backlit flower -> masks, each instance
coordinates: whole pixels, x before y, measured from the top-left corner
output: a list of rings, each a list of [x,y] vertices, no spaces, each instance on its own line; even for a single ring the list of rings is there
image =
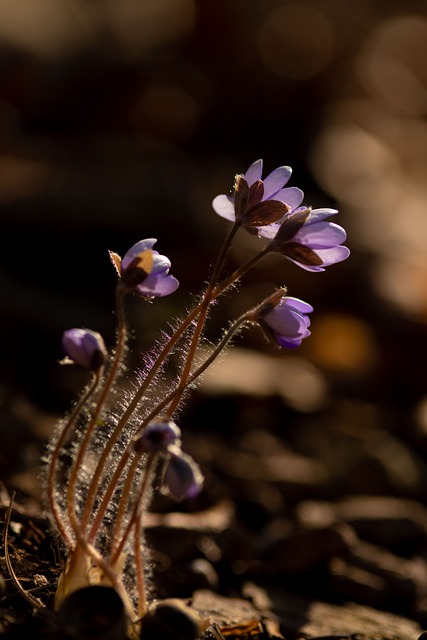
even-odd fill
[[[201,490],[203,485],[203,477],[199,467],[193,459],[188,455],[184,453],[177,447],[169,447],[170,456],[166,465],[163,477],[163,486],[171,496],[177,500],[181,500],[185,498],[193,498],[197,496]]]
[[[338,263],[346,259],[350,253],[349,249],[341,244],[346,240],[346,232],[342,227],[326,220],[337,213],[336,209],[322,208],[311,210],[311,208],[300,207],[288,214],[280,224],[275,223],[258,230],[261,236],[272,239],[270,249],[281,253],[287,258],[304,269],[315,272],[324,271],[325,267]]]
[[[171,444],[176,445],[180,443],[181,435],[181,431],[177,425],[171,420],[163,421],[153,421],[148,424],[141,435],[134,441],[134,449],[137,451],[163,453],[167,452]]]
[[[313,310],[312,306],[298,298],[283,296],[277,305],[265,313],[260,314],[258,321],[269,337],[273,338],[281,347],[295,348],[301,345],[303,339],[310,335],[310,320],[308,316]]]
[[[130,289],[139,294],[146,297],[160,297],[168,295],[172,293],[178,288],[179,284],[178,280],[168,273],[172,262],[165,256],[161,255],[152,248],[157,241],[156,239],[150,238],[138,242],[129,249],[121,260],[117,254],[110,252],[110,255],[123,283]]]
[[[88,329],[78,328],[75,328],[64,331],[61,343],[63,350],[70,360],[85,369],[93,371],[99,370],[106,360],[107,353],[103,338],[99,333]]]
[[[212,203],[213,208],[217,214],[233,222],[237,221],[248,230],[256,232],[258,227],[274,223],[282,219],[287,212],[299,206],[303,199],[303,192],[296,187],[285,188],[293,170],[287,166],[278,167],[262,180],[263,161],[260,159],[253,163],[245,173],[237,176],[233,195],[222,194],[215,197]]]

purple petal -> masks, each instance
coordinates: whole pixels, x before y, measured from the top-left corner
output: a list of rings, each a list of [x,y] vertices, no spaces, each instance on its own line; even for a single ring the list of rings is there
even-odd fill
[[[320,249],[315,251],[323,261],[323,266],[329,266],[333,264],[341,262],[348,258],[350,254],[350,250],[344,246],[338,246],[333,248],[327,249]]]
[[[171,266],[171,262],[166,256],[160,255],[157,251],[153,251],[153,263],[152,268],[150,274],[152,276],[161,274],[169,270]]]
[[[159,274],[161,275],[155,275],[149,274],[141,284],[137,285],[136,290],[139,294],[148,297],[161,297],[166,296],[174,292],[179,287],[179,281],[171,275]]]
[[[336,224],[325,221],[311,223],[311,214],[305,224],[297,233],[294,237],[292,241],[309,247],[314,250],[321,249],[328,249],[339,245],[346,240],[346,232],[342,227]]]
[[[289,206],[291,210],[295,209],[300,206],[304,198],[304,192],[300,189],[296,187],[290,187],[279,190],[275,195],[274,198],[283,202]]]
[[[344,246],[340,246],[328,249],[320,249],[315,251],[322,261],[322,266],[315,266],[303,264],[287,256],[287,259],[296,264],[305,270],[313,272],[323,272],[327,266],[344,261],[350,254],[350,250]]]
[[[262,175],[263,165],[263,160],[259,159],[250,165],[250,166],[246,172],[243,176],[248,184],[249,187],[254,183],[261,179]]]
[[[281,225],[281,223],[270,223],[272,224],[266,226],[260,227],[257,228],[258,235],[266,238],[271,240],[275,237]]]
[[[235,216],[234,203],[232,197],[225,194],[222,194],[215,197],[212,202],[212,206],[215,212],[222,217],[230,221],[234,222]]]
[[[311,331],[307,331],[305,335],[301,337],[295,338],[286,338],[282,336],[277,336],[277,340],[278,344],[282,347],[291,348],[296,348],[302,345],[302,340],[311,335]]]
[[[186,498],[193,498],[199,494],[203,484],[203,477],[198,466],[191,457],[185,454],[178,449],[176,454],[171,455],[165,470],[163,481],[172,496],[179,500]]]
[[[88,329],[76,328],[64,331],[62,338],[61,345],[64,352],[71,360],[83,368],[88,370],[97,371],[105,361],[107,354],[104,341],[101,335],[97,332]]]
[[[123,272],[126,269],[135,257],[142,252],[152,248],[157,241],[157,239],[151,238],[142,240],[133,245],[126,253],[122,260],[121,267]]]
[[[265,316],[265,320],[268,324],[278,336],[289,337],[289,338],[304,337],[307,331],[308,323],[308,318],[284,306],[280,308],[278,307]]]
[[[336,215],[338,212],[338,210],[329,208],[320,208],[316,209],[312,209],[310,216],[310,221],[315,222],[319,222],[324,220],[328,218],[333,215]]]
[[[279,304],[279,309],[282,303],[288,308],[292,309],[300,313],[305,314],[312,313],[314,309],[310,304],[302,300],[295,297],[287,296],[282,299],[283,300]]]
[[[276,193],[280,191],[288,181],[292,173],[291,167],[287,166],[282,166],[277,168],[268,175],[264,180],[264,195],[263,199],[265,200],[273,197]]]

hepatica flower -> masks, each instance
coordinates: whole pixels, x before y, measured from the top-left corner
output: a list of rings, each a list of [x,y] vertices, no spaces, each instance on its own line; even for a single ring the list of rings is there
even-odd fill
[[[165,466],[162,484],[167,493],[177,500],[181,500],[185,498],[190,499],[196,497],[201,491],[203,484],[203,476],[198,466],[192,457],[185,453],[178,447],[171,446],[168,448],[169,458]]]
[[[261,311],[258,318],[259,323],[270,338],[271,338],[282,347],[293,348],[299,347],[304,339],[310,335],[310,321],[308,314],[313,311],[313,307],[307,303],[295,297],[283,296],[277,305],[265,312]]]
[[[287,258],[304,269],[315,272],[324,271],[326,267],[344,260],[350,255],[349,249],[341,244],[346,240],[346,232],[340,225],[327,221],[329,217],[336,214],[338,210],[327,208],[312,209],[308,207],[300,207],[285,216],[281,224],[274,223],[259,230],[260,235],[272,239],[270,250],[280,252]]]
[[[248,230],[256,234],[259,227],[277,222],[283,218],[287,212],[294,209],[300,205],[304,195],[302,191],[296,187],[285,187],[293,170],[287,166],[278,167],[262,180],[263,161],[260,159],[253,163],[245,173],[237,176],[233,195],[222,194],[215,197],[212,203],[215,212],[222,217],[233,222],[238,222]]]
[[[160,297],[168,295],[174,292],[179,287],[179,282],[176,278],[169,274],[171,263],[167,257],[160,254],[152,248],[158,240],[151,238],[139,241],[129,249],[122,259],[116,254],[110,251],[110,256],[124,285],[129,289],[140,295],[147,297]]]
[[[61,345],[64,352],[67,356],[69,360],[64,362],[73,362],[85,369],[93,371],[98,371],[105,361],[107,356],[107,353],[104,341],[100,334],[92,330],[80,328],[75,328],[64,331],[62,338]]]
[[[329,222],[328,218],[338,212],[334,209],[327,208],[315,209],[300,206],[304,196],[303,192],[295,187],[285,187],[292,173],[291,168],[286,166],[278,167],[263,180],[261,179],[263,165],[262,160],[256,160],[245,173],[237,176],[233,195],[220,194],[214,199],[212,205],[217,214],[233,222],[237,221],[249,231],[271,240],[270,250],[279,252],[302,268],[313,272],[323,271],[326,267],[344,260],[349,256],[350,250],[342,245],[346,238],[346,231],[339,225]]]

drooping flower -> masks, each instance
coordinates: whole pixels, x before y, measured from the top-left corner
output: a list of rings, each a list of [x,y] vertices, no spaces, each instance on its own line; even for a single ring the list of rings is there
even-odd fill
[[[80,328],[75,328],[64,331],[61,343],[63,350],[71,362],[73,362],[85,369],[97,372],[104,363],[107,357],[107,352],[103,338],[99,333],[88,329]]]
[[[349,249],[341,244],[346,240],[346,232],[342,227],[327,220],[330,216],[337,214],[337,210],[328,208],[313,209],[305,207],[300,207],[285,216],[284,220],[280,223],[273,223],[258,230],[259,234],[267,238],[271,238],[270,250],[280,252],[287,258],[304,269],[315,272],[324,271],[326,267],[344,260],[350,255]]]
[[[139,241],[128,250],[122,259],[116,254],[110,251],[110,256],[119,274],[124,285],[140,295],[147,297],[160,297],[168,295],[174,292],[179,287],[179,282],[176,278],[169,274],[171,263],[167,257],[160,254],[152,248],[158,240],[151,238]]]
[[[181,438],[181,431],[177,425],[171,420],[166,420],[162,421],[153,421],[148,424],[141,435],[134,441],[134,448],[136,451],[140,451],[156,453],[166,453],[171,445],[179,445]]]
[[[171,496],[177,500],[181,500],[185,498],[193,498],[197,496],[201,490],[203,485],[203,476],[198,465],[190,456],[182,452],[180,448],[171,446],[169,450],[170,457],[167,461],[163,477],[163,486]]]
[[[249,231],[256,232],[258,228],[281,220],[287,212],[294,209],[300,205],[304,195],[302,191],[296,187],[285,187],[293,170],[287,166],[278,167],[262,181],[263,160],[259,159],[251,165],[245,173],[237,176],[233,195],[222,194],[215,197],[212,203],[213,208],[217,214],[233,222],[237,221]]]
[[[265,312],[261,309],[257,320],[269,337],[273,338],[281,347],[295,348],[301,345],[303,339],[310,335],[310,321],[308,314],[313,311],[313,307],[307,303],[297,298],[288,296],[283,296],[278,303],[272,309],[271,307]]]

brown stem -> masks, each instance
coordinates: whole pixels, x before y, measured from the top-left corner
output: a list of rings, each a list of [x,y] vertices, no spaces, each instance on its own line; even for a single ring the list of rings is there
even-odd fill
[[[64,426],[51,455],[48,476],[48,498],[50,509],[58,529],[63,539],[68,547],[73,546],[73,541],[69,534],[63,521],[63,517],[58,506],[55,496],[55,481],[57,470],[59,453],[71,430],[75,424],[76,420],[84,406],[95,391],[100,381],[102,371],[100,368],[93,376],[91,383],[76,405]]]

